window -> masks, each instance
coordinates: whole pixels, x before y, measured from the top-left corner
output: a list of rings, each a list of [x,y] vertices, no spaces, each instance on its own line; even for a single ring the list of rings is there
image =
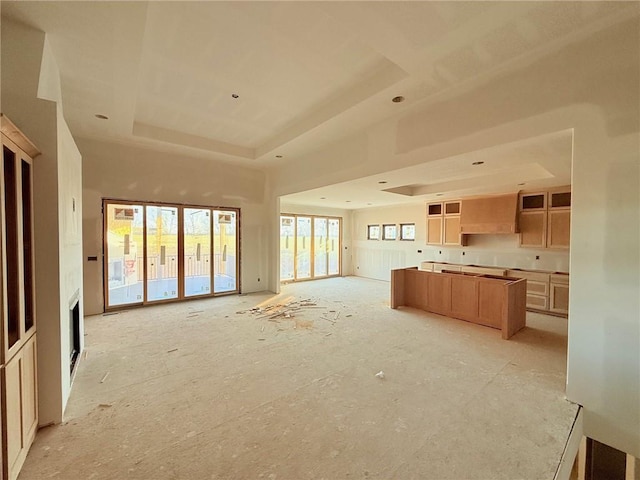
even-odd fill
[[[368,225],[367,230],[367,239],[370,240],[379,240],[380,238],[380,226],[378,225]]]
[[[239,224],[239,210],[204,207],[146,203],[142,202],[133,203],[104,200],[105,274],[105,305],[107,309],[127,305],[142,304],[239,291],[239,284],[237,275],[239,239],[237,232]]]
[[[340,255],[341,219],[337,217],[330,217],[307,215],[281,215],[280,220],[280,281],[291,281],[340,275]]]
[[[412,241],[415,240],[415,224],[411,223],[409,224],[401,224],[400,227],[400,240],[408,240]]]
[[[386,224],[384,225],[383,226],[383,240],[396,240],[397,236],[397,225],[393,224]]]

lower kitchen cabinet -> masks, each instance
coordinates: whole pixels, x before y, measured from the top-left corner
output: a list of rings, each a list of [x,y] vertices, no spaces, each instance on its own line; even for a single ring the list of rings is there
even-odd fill
[[[552,274],[550,280],[550,303],[549,310],[555,312],[568,314],[569,300],[569,279],[567,275]]]

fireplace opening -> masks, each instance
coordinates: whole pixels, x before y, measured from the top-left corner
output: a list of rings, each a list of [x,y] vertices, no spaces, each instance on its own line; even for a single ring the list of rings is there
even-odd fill
[[[73,306],[70,310],[69,327],[70,364],[70,371],[73,373],[80,351],[80,307],[79,300],[76,300]]]

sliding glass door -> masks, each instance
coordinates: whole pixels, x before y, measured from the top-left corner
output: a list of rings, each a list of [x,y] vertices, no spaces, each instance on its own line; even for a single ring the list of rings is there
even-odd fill
[[[211,229],[211,213],[210,209],[190,208],[185,208],[183,226],[184,252],[184,296],[188,297],[209,294],[211,290],[211,245],[212,240]]]
[[[237,229],[236,212],[232,211],[214,210],[214,255],[215,259],[214,264],[214,288],[216,292],[227,292],[237,290],[237,275],[236,271],[237,263]]]
[[[178,298],[178,209],[174,207],[146,206],[146,250],[147,266],[146,273],[147,298],[148,302]]]
[[[294,280],[295,276],[295,269],[294,265],[295,261],[295,218],[290,216],[281,216],[280,223],[280,277],[282,281],[287,281]]]
[[[105,222],[104,230],[105,240],[105,309],[137,304],[143,304],[239,291],[238,267],[239,263],[239,211],[235,209],[221,209],[173,205],[117,202],[104,200]]]
[[[318,278],[327,275],[327,257],[328,219],[321,217],[314,217],[314,277]]]
[[[132,205],[109,203],[104,210],[106,219],[105,237],[106,245],[106,255],[105,282],[110,306],[117,306],[142,303],[144,296],[144,276],[143,246],[144,210],[143,205]]]
[[[304,280],[340,275],[340,252],[341,218],[304,215],[281,215],[280,220],[280,281]]]

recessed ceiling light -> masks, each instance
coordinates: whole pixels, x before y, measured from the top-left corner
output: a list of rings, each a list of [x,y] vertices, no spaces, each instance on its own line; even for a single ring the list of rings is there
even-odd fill
[[[237,99],[239,98],[239,95],[235,93],[232,93],[232,98]]]
[[[389,182],[385,181],[378,181],[378,184],[386,184]]]
[[[481,165],[485,163],[484,161],[476,161],[471,164],[475,166],[477,165]]]
[[[444,194],[440,193],[437,193],[436,196],[441,196]]]
[[[95,114],[95,117],[99,119],[106,120],[110,119],[109,118],[108,116],[101,114]]]
[[[349,200],[347,200],[346,203],[351,203],[351,201]]]
[[[281,155],[276,155],[275,158],[283,158],[283,156]]]
[[[392,102],[396,103],[400,103],[404,101],[405,99],[405,97],[401,96],[396,96],[392,98]]]

